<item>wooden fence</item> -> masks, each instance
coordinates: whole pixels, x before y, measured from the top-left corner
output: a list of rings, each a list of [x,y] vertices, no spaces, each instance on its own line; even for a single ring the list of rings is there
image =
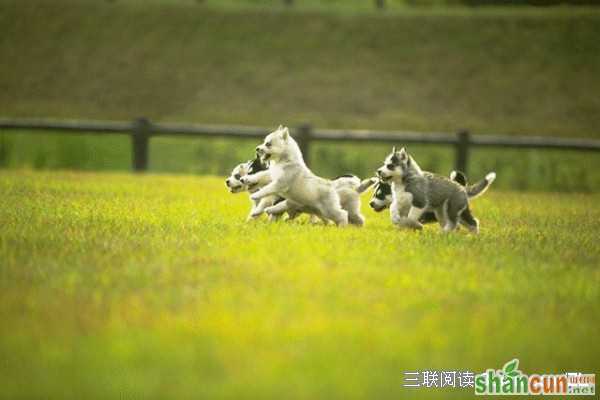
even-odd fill
[[[374,0],[374,4],[376,8],[381,9],[387,8],[386,7],[386,0]],[[294,0],[283,0],[283,4],[287,6],[292,6],[297,2]]]
[[[471,147],[493,147],[573,150],[588,151],[600,151],[600,140],[528,136],[478,135],[472,135],[468,130],[461,130],[454,134],[448,133],[426,133],[402,131],[344,130],[316,129],[306,124],[292,129],[291,133],[298,142],[308,165],[310,161],[310,146],[313,141],[368,143],[386,143],[398,145],[413,144],[448,145],[455,148],[455,168],[466,173]],[[149,142],[153,136],[211,137],[255,139],[260,140],[273,129],[268,128],[241,126],[198,125],[194,124],[154,123],[145,118],[139,118],[130,122],[114,121],[69,121],[18,119],[0,119],[0,133],[9,132],[26,132],[34,134],[38,132],[74,133],[79,134],[125,134],[130,136],[132,141],[132,169],[137,172],[147,171],[149,160]]]

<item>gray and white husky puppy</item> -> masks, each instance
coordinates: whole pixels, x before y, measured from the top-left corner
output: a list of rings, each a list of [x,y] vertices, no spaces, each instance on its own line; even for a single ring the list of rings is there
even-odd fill
[[[450,180],[454,181],[465,187],[469,199],[473,199],[478,197],[485,193],[495,179],[495,174],[493,173],[488,174],[485,178],[469,186],[466,176],[461,171],[452,171],[450,174]],[[374,185],[374,191],[368,205],[376,212],[380,212],[389,207],[392,202],[392,191],[391,184],[380,180]],[[421,216],[420,221],[422,223],[435,222],[437,221],[433,212],[426,212]]]
[[[399,151],[394,147],[391,154],[387,156],[382,167],[377,170],[377,174],[382,181],[392,183],[392,202],[390,206],[392,222],[400,226],[416,229],[422,229],[422,225],[419,221],[420,217],[427,211],[433,211],[443,230],[449,232],[454,231],[459,223],[467,227],[472,233],[479,233],[479,221],[473,217],[469,208],[469,198],[466,188],[448,178],[422,170],[404,148]],[[495,180],[495,173],[492,172],[485,177],[491,181]]]
[[[333,181],[316,176],[306,165],[301,152],[297,143],[291,136],[287,127],[280,126],[278,129],[266,136],[262,144],[256,148],[257,153],[262,157],[264,161],[269,161],[270,165],[268,171],[263,171],[252,176],[243,177],[242,182],[251,185],[269,175],[272,181],[250,196],[252,200],[259,200],[268,196],[278,195],[286,199],[281,207],[285,207],[291,202],[298,204],[305,210],[325,220],[333,221],[339,226],[344,226],[348,224],[349,218],[348,212],[342,208],[339,195]]]

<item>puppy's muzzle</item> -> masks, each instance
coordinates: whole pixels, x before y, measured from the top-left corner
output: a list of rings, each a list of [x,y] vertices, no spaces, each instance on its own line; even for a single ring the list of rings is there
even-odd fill
[[[369,204],[369,205],[375,212],[379,212],[383,210],[384,208],[383,206],[379,205],[374,201],[371,201]]]
[[[377,171],[377,175],[379,179],[383,182],[386,182],[390,180],[391,178],[391,176],[384,175],[384,172],[380,169],[378,170]]]

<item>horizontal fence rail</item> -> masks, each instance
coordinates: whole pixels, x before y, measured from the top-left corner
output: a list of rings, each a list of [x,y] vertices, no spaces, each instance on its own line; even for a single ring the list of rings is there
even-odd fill
[[[450,133],[433,132],[429,133],[402,131],[350,130],[316,129],[306,124],[293,129],[291,133],[296,139],[305,157],[306,162],[309,163],[310,145],[311,141],[327,141],[340,142],[449,145],[454,147],[456,156],[455,165],[457,170],[467,172],[470,147],[490,147],[600,151],[600,140],[560,138],[536,136],[473,135],[468,131],[462,130],[454,134]],[[130,122],[124,121],[74,121],[35,119],[0,119],[0,130],[35,132],[49,132],[85,134],[123,134],[130,135],[132,140],[132,169],[137,172],[144,172],[148,167],[149,139],[154,136],[213,137],[247,139],[261,139],[273,129],[259,127],[163,123],[153,123],[145,118],[139,118]]]

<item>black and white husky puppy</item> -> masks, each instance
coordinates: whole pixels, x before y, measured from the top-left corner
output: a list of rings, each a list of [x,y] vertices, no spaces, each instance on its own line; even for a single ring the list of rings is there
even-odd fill
[[[425,212],[432,211],[446,233],[455,230],[459,222],[476,234],[479,230],[479,222],[473,216],[469,208],[469,196],[465,187],[445,177],[428,172],[422,170],[404,148],[399,151],[394,147],[391,154],[386,158],[382,167],[377,170],[378,177],[385,182],[391,182],[392,194],[392,202],[390,206],[392,222],[400,226],[416,229],[422,229],[422,224],[418,221]],[[492,172],[486,176],[486,180],[494,181],[496,174]]]
[[[254,159],[238,165],[233,169],[230,175],[225,182],[227,187],[231,193],[239,193],[248,191],[251,195],[270,182],[270,179],[259,180],[250,185],[242,182],[242,178],[249,175],[254,175],[260,172],[268,170],[268,163],[262,161],[258,154]],[[275,195],[265,197],[259,200],[251,200],[252,207],[247,219],[250,220],[258,217],[263,213],[265,209],[274,205],[284,200],[283,198]],[[270,220],[275,219],[281,215],[271,214],[269,217]]]

